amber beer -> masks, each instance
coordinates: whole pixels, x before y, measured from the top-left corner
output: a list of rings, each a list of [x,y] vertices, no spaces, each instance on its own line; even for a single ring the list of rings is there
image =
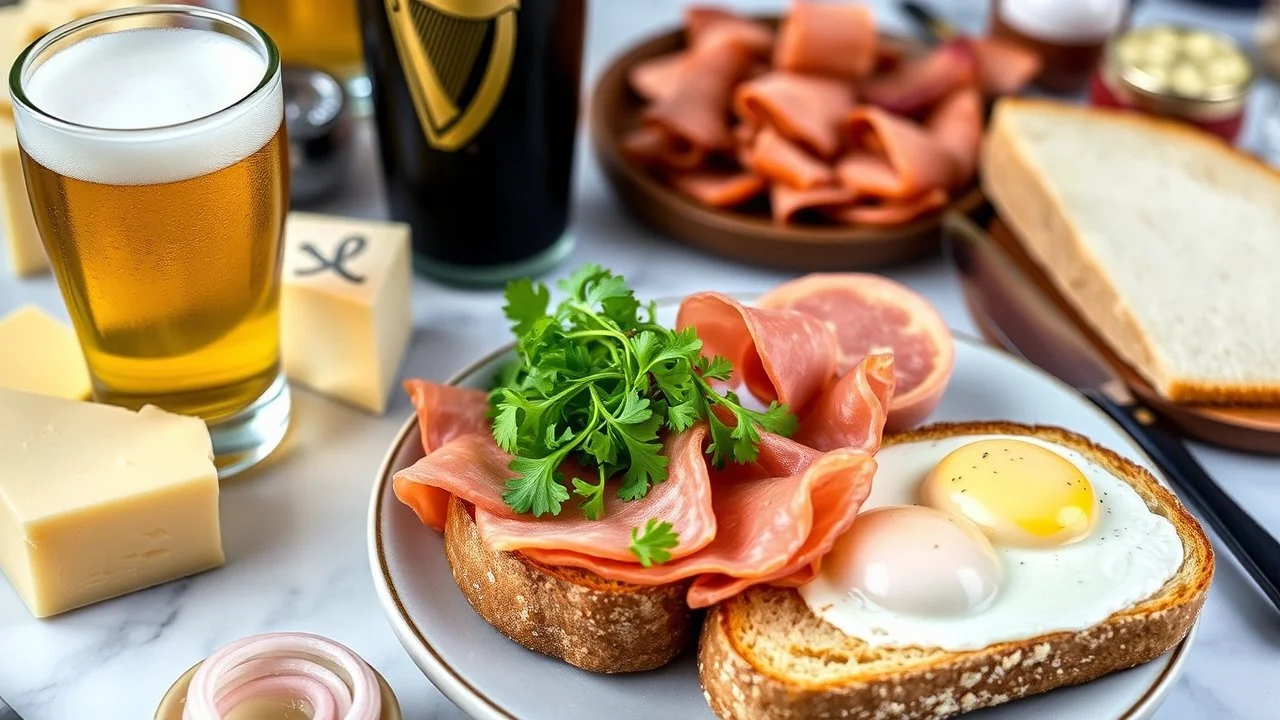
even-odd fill
[[[106,13],[55,30],[20,56],[12,90],[19,143],[32,211],[89,366],[96,400],[135,408],[148,404],[208,421],[220,467],[228,474],[257,461],[279,442],[288,419],[289,395],[280,370],[279,315],[281,240],[288,191],[287,154],[278,57],[268,38],[243,20],[204,9],[149,10],[144,7]]]
[[[565,231],[568,222],[585,13],[584,0],[361,0],[366,64],[370,77],[391,214],[412,226],[416,268],[438,278],[463,283],[500,283],[511,277],[542,272],[559,262],[571,248]]]

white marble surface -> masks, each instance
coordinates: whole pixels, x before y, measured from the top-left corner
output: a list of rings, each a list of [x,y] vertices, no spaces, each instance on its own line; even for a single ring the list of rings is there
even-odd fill
[[[365,549],[366,506],[372,477],[392,436],[411,406],[397,394],[386,415],[376,419],[305,391],[295,391],[295,422],[285,450],[266,468],[225,487],[221,502],[228,563],[216,571],[43,621],[33,620],[10,588],[0,581],[0,694],[28,720],[121,719],[149,718],[172,680],[219,645],[251,633],[282,630],[315,631],[349,644],[388,677],[410,719],[463,717],[421,675],[396,642],[375,601]],[[1219,550],[1219,569],[1186,673],[1156,717],[1160,720],[1280,718],[1280,619],[1225,551]],[[584,144],[580,147],[574,230],[579,245],[564,269],[588,260],[606,264],[625,274],[644,296],[672,295],[708,287],[752,292],[785,279],[781,274],[701,255],[666,241],[630,221],[611,198]],[[419,280],[414,295],[415,336],[403,374],[441,379],[505,338],[497,292],[458,292]],[[587,83],[592,82],[609,57],[636,39],[676,20],[678,0],[593,0],[590,10]],[[1273,532],[1280,533],[1280,462],[1197,446],[1194,451],[1231,493]],[[952,276],[939,260],[888,272],[928,295],[955,329],[973,331]],[[343,196],[322,209],[377,217],[384,212],[369,128],[361,133],[361,159]],[[1246,38],[1252,16],[1159,0],[1146,0],[1138,18],[1192,17]],[[25,302],[36,302],[65,316],[54,282],[48,278],[17,281],[0,269],[0,315]],[[934,1],[973,27],[981,24],[986,4],[980,0]],[[643,708],[613,708],[614,717],[644,717]],[[748,7],[777,8],[782,0],[738,3]],[[900,26],[900,16],[886,10],[882,22]]]

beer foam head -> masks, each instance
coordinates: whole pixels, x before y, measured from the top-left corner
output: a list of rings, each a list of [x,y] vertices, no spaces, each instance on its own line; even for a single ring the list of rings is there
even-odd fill
[[[80,180],[110,184],[146,184],[184,180],[225,168],[258,150],[276,133],[282,123],[283,101],[278,72],[267,89],[249,99],[267,72],[267,60],[255,49],[234,38],[208,30],[180,28],[142,28],[95,35],[61,50],[27,73],[23,87],[30,104],[59,123],[14,103],[19,142],[33,159],[53,171]]]

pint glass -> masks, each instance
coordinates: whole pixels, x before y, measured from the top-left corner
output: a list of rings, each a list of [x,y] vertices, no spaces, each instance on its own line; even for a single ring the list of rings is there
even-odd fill
[[[288,197],[287,154],[278,52],[270,39],[248,22],[216,11],[188,6],[147,6],[104,12],[58,27],[20,54],[9,76],[15,122],[32,211],[91,373],[95,400],[135,408],[149,403],[173,412],[200,417],[209,425],[220,475],[230,475],[261,460],[281,441],[288,423],[290,400],[279,359],[279,314],[281,238]]]

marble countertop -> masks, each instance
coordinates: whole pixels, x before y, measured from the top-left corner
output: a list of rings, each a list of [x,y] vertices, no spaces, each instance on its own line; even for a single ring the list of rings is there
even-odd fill
[[[428,683],[399,646],[377,604],[366,557],[366,513],[372,479],[392,436],[412,408],[397,392],[385,416],[375,418],[303,390],[295,390],[294,423],[283,450],[267,467],[225,485],[221,502],[227,564],[221,569],[46,620],[34,620],[6,583],[0,582],[0,694],[28,720],[150,718],[162,694],[180,674],[221,644],[257,632],[293,630],[321,633],[348,644],[382,672],[398,694],[406,718],[452,720],[464,716]],[[1280,619],[1226,551],[1219,546],[1218,572],[1184,676],[1156,716],[1160,720],[1275,718],[1280,701]],[[756,291],[786,279],[783,274],[702,255],[663,239],[629,220],[609,193],[584,142],[579,147],[573,254],[559,272],[586,261],[603,263],[624,274],[643,296],[669,296],[709,287],[730,291]],[[452,290],[418,279],[413,295],[415,330],[403,375],[442,379],[505,339],[498,292]],[[590,7],[586,89],[611,56],[635,40],[677,20],[679,0],[594,0]],[[1246,456],[1197,445],[1193,451],[1235,498],[1273,532],[1280,533],[1280,460]],[[342,196],[317,210],[376,218],[385,214],[370,126],[360,131],[360,159]],[[940,260],[887,271],[931,298],[954,328],[973,333],[954,278]],[[1248,39],[1253,15],[1164,0],[1148,0],[1140,5],[1137,19],[1191,18]],[[36,302],[66,317],[52,278],[17,280],[0,271],[0,315],[25,302]],[[982,26],[986,4],[980,0],[935,1],[971,28]],[[881,23],[902,28],[902,17],[882,2]],[[736,2],[748,8],[779,8],[783,0]],[[1269,107],[1274,87],[1262,87],[1255,111]],[[1260,111],[1247,129],[1253,144]]]

